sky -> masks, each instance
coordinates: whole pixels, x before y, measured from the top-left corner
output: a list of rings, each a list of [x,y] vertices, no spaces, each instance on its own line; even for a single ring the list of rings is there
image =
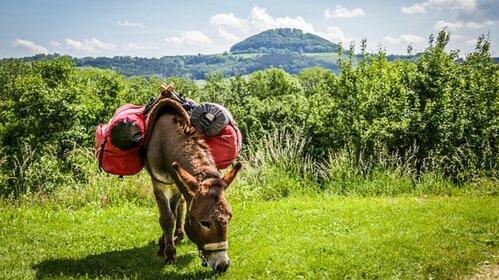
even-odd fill
[[[121,56],[158,57],[173,55],[222,53],[229,50],[232,45],[250,36],[269,29],[290,27],[321,36],[335,43],[341,42],[345,47],[355,42],[357,51],[362,39],[367,39],[367,51],[376,52],[380,47],[390,54],[406,54],[409,44],[415,52],[424,50],[428,45],[429,36],[445,29],[451,33],[448,50],[460,50],[461,57],[474,50],[476,39],[482,34],[490,38],[492,54],[499,57],[499,0],[406,0],[366,1],[354,0],[348,1],[304,0],[299,1],[267,0],[184,0],[180,1],[150,0],[0,0],[0,58],[29,56],[43,53],[47,54],[56,53],[79,57],[94,56]]]

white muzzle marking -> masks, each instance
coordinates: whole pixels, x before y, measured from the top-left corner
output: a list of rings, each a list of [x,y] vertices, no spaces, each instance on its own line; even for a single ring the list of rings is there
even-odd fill
[[[214,271],[218,267],[224,267],[223,272],[227,269],[230,264],[230,260],[227,254],[228,244],[227,240],[222,242],[205,244],[203,247],[204,251],[206,251],[205,257],[208,264]]]

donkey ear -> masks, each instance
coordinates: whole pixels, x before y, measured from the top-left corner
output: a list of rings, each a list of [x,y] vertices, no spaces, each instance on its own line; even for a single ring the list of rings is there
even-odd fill
[[[223,181],[225,181],[227,185],[227,187],[231,184],[237,174],[242,167],[242,163],[238,162],[229,172],[227,172],[223,178]]]
[[[174,167],[182,181],[184,182],[187,187],[187,191],[190,195],[194,196],[197,188],[197,180],[176,162],[173,162],[172,165]]]

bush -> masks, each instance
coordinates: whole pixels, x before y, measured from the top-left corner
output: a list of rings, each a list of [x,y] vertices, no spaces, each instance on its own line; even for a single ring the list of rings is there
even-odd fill
[[[177,91],[197,100],[221,103],[232,112],[244,136],[244,154],[248,161],[244,181],[255,189],[244,188],[243,194],[255,192],[263,198],[273,199],[308,190],[329,189],[336,193],[387,194],[440,191],[432,182],[439,181],[445,185],[468,184],[482,178],[490,178],[490,182],[496,182],[499,166],[499,67],[491,58],[489,38],[479,37],[475,51],[458,60],[458,51],[445,51],[450,35],[441,31],[436,37],[430,36],[428,49],[416,56],[390,62],[382,49],[375,54],[366,53],[366,41],[362,42],[360,55],[353,55],[353,44],[347,52],[339,50],[339,76],[323,68],[307,69],[295,77],[276,67],[247,76],[224,79],[221,71],[207,76],[206,85],[201,87],[183,78],[173,78]],[[26,63],[13,59],[1,60],[0,68],[0,195],[5,196],[33,192],[49,193],[64,184],[88,183],[96,164],[93,160],[94,135],[97,124],[107,122],[117,108],[124,103],[145,104],[152,97],[157,96],[159,84],[167,82],[157,78],[127,78],[113,71],[90,68],[76,68],[65,56],[52,60]]]

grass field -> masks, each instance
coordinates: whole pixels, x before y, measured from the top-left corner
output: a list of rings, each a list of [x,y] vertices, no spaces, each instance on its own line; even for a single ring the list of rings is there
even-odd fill
[[[320,59],[330,62],[336,63],[338,59],[338,53],[336,52],[330,52],[328,53],[304,53],[303,55]]]
[[[413,196],[364,198],[356,197],[344,197],[323,194],[287,198],[275,201],[233,201],[232,206],[235,215],[230,225],[229,254],[233,263],[226,274],[217,275],[202,266],[195,247],[190,241],[185,241],[177,249],[177,263],[173,266],[165,266],[155,255],[157,238],[160,234],[157,211],[153,202],[140,204],[124,202],[120,205],[95,205],[78,208],[58,206],[54,203],[27,205],[4,205],[0,211],[0,279],[204,279],[445,279],[465,278],[476,273],[484,263],[497,265],[499,261],[499,198],[495,196],[417,197]]]

